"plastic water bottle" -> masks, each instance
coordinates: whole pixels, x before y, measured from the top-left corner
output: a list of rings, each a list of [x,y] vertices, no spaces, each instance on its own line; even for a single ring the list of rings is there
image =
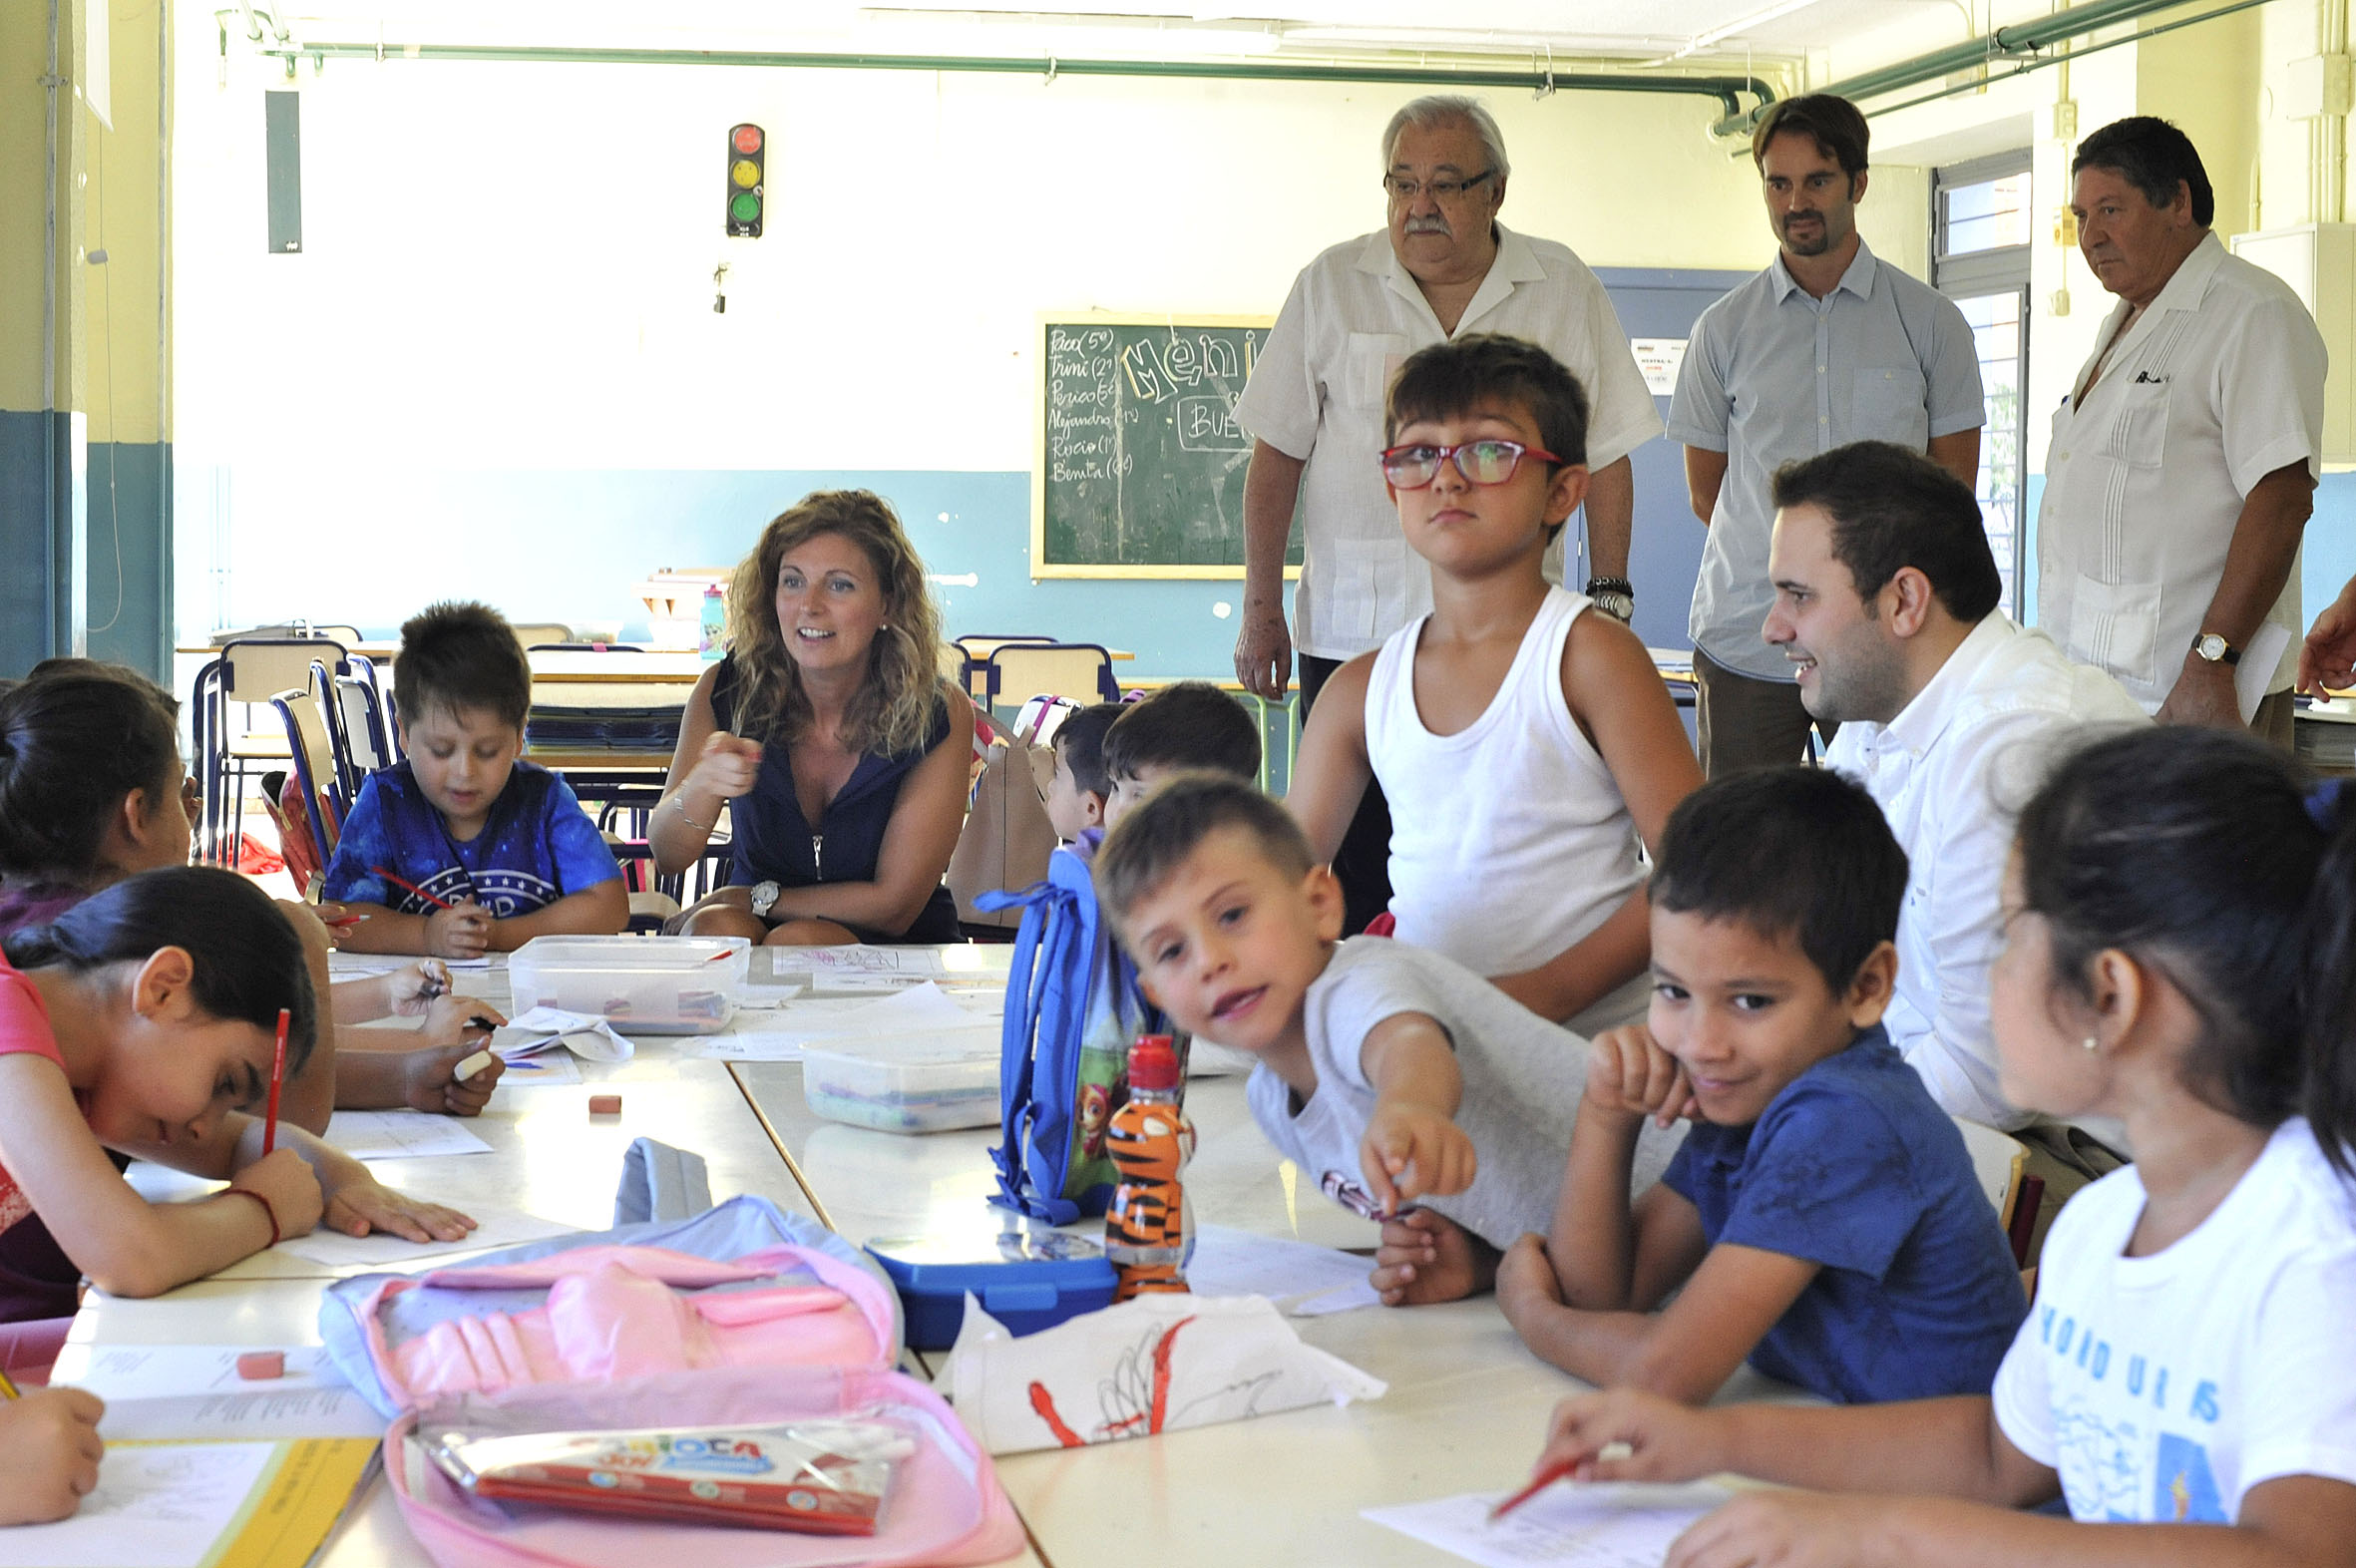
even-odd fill
[[[723,590],[717,584],[707,585],[701,602],[699,651],[703,660],[719,660],[727,652],[724,640],[725,618],[725,598]]]
[[[1110,1118],[1105,1149],[1121,1173],[1106,1216],[1106,1252],[1119,1275],[1115,1301],[1124,1301],[1144,1292],[1186,1292],[1184,1270],[1192,1245],[1192,1223],[1185,1204],[1180,1173],[1195,1148],[1195,1132],[1180,1106],[1182,1075],[1170,1035],[1144,1035],[1133,1044],[1128,1058],[1128,1099]]]

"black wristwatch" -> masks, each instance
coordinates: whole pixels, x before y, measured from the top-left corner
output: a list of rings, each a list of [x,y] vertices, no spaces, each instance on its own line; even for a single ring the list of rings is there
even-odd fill
[[[1623,578],[1597,577],[1589,580],[1584,592],[1598,608],[1625,623],[1631,621],[1634,605],[1633,584]]]

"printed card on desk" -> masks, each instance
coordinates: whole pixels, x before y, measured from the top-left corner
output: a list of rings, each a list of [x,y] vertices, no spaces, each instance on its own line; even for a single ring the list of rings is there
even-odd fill
[[[333,1112],[324,1141],[359,1160],[424,1157],[491,1152],[491,1146],[454,1117],[409,1110]]]
[[[1548,1488],[1493,1525],[1488,1512],[1511,1491],[1473,1493],[1425,1502],[1365,1509],[1361,1516],[1487,1568],[1525,1568],[1532,1564],[1559,1564],[1577,1568],[1659,1568],[1675,1540],[1702,1516],[1730,1499],[1731,1492],[1712,1484],[1563,1483]]]

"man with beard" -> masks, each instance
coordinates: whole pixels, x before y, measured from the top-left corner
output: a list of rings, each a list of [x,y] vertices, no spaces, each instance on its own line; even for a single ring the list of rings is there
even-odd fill
[[[1876,800],[1910,863],[1898,930],[1899,974],[1884,1023],[1890,1038],[1948,1112],[2009,1130],[2030,1120],[2002,1094],[1991,1030],[1989,969],[2003,940],[2000,892],[2017,811],[2061,749],[2091,725],[2141,724],[2144,712],[2119,682],[2097,667],[2074,662],[2042,632],[2018,627],[1997,608],[2002,586],[1972,490],[1935,463],[1890,443],[1865,442],[1789,465],[1775,475],[1769,569],[1773,596],[1762,632],[1792,670],[1807,713],[1840,726],[1825,763],[1858,779]]]
[[[1779,254],[1766,269],[1705,311],[1692,335],[1672,407],[1668,434],[1683,444],[1692,506],[1709,531],[1691,612],[1702,761],[1710,778],[1740,766],[1791,762],[1803,756],[1809,717],[1780,653],[1763,641],[1760,628],[1774,595],[1767,577],[1771,478],[1780,466],[1862,440],[1887,440],[1923,453],[1970,485],[1975,478],[1985,413],[1973,333],[1956,305],[1913,277],[1879,262],[1855,230],[1855,208],[1866,193],[1868,129],[1856,107],[1833,95],[1810,95],[1776,102],[1756,130],[1753,152]],[[1832,722],[1818,715],[1817,728],[1829,742]]]
[[[1394,371],[1416,350],[1474,333],[1505,334],[1537,343],[1571,370],[1588,398],[1587,595],[1623,622],[1634,612],[1626,574],[1634,499],[1628,453],[1661,432],[1659,417],[1612,306],[1597,276],[1565,245],[1516,233],[1497,221],[1510,169],[1496,121],[1472,98],[1433,95],[1407,103],[1390,120],[1381,142],[1387,226],[1328,248],[1301,272],[1257,360],[1235,416],[1254,441],[1244,497],[1246,580],[1235,661],[1239,682],[1270,701],[1283,698],[1298,644],[1303,723],[1330,675],[1432,607],[1430,569],[1408,547],[1379,471],[1386,393]],[[1371,786],[1332,864],[1347,896],[1346,934],[1354,934],[1388,906],[1389,816],[1378,789]],[[1284,606],[1284,555],[1298,501],[1307,545],[1289,629]],[[1549,581],[1562,581],[1560,540],[1544,563]]]

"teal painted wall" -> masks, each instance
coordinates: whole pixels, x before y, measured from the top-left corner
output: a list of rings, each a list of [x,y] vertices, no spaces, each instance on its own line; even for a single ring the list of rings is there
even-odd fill
[[[54,498],[71,491],[72,416],[64,413],[0,411],[0,677],[15,677],[43,658],[71,649],[70,595],[60,586],[70,584],[79,529],[69,510],[53,508]]]
[[[893,502],[931,573],[978,578],[974,586],[936,585],[951,632],[1040,632],[1134,651],[1122,674],[1232,676],[1236,618],[1215,613],[1218,604],[1240,607],[1241,581],[1030,579],[1028,474],[922,471],[447,470],[402,463],[381,473],[328,472],[293,464],[180,469],[177,514],[185,537],[177,601],[185,640],[198,640],[214,624],[254,624],[298,616],[387,635],[424,603],[445,596],[483,597],[517,620],[623,622],[625,639],[644,633],[646,614],[631,588],[657,569],[734,565],[770,518],[814,488],[872,488]],[[235,564],[227,600],[218,604],[206,558]]]
[[[87,451],[88,649],[91,656],[123,662],[169,684],[173,664],[173,608],[172,450],[168,443],[91,443]]]

